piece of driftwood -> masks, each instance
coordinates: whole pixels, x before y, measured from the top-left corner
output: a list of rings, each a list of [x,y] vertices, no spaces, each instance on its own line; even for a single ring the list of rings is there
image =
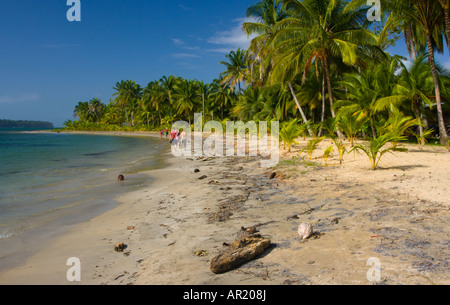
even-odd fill
[[[253,235],[247,235],[243,236],[232,243],[226,251],[211,260],[210,270],[217,274],[224,273],[233,269],[255,258],[260,255],[270,246],[272,240],[261,237],[258,233]]]

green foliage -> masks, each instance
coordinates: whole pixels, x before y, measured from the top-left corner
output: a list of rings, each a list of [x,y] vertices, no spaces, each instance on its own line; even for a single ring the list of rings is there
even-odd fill
[[[307,146],[302,150],[302,153],[305,149],[309,157],[309,160],[312,160],[312,156],[314,152],[317,149],[318,145],[327,137],[323,137],[317,138],[317,137],[312,139],[307,142]]]
[[[404,152],[408,150],[404,148],[400,148],[392,146],[386,147],[386,144],[390,142],[398,142],[406,139],[406,136],[400,136],[396,133],[391,132],[382,135],[376,138],[371,138],[363,144],[359,145],[355,145],[350,152],[355,151],[355,150],[366,154],[370,161],[371,166],[372,170],[376,170],[380,161],[381,157],[388,152],[399,151]]]
[[[334,150],[334,147],[332,146],[328,146],[325,150],[323,155],[324,161],[325,159],[325,163],[327,163],[327,161],[330,156]]]
[[[431,129],[424,131],[422,134],[411,131],[409,132],[416,137],[418,145],[418,148],[421,149],[421,146],[427,142],[427,138],[434,134],[434,130],[432,129]]]
[[[357,136],[364,126],[369,120],[369,118],[362,114],[357,115],[345,115],[347,116],[342,115],[337,118],[336,125],[339,129],[343,131],[350,142],[351,147],[353,147]]]
[[[286,145],[288,146],[288,150],[290,153],[291,149],[291,145],[294,144],[299,144],[296,140],[301,134],[302,131],[300,127],[299,121],[298,119],[294,119],[289,122],[284,122],[281,127],[279,135],[281,140],[284,144],[284,149],[286,149]]]

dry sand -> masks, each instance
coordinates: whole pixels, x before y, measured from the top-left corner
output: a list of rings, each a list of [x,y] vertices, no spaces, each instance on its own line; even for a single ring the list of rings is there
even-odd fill
[[[419,151],[415,145],[407,145],[408,153],[387,154],[382,159],[378,170],[372,171],[367,157],[353,153],[345,155],[344,163],[340,166],[336,156],[329,157],[327,167],[320,155],[330,143],[328,139],[319,146],[310,164],[305,153],[300,154],[300,150],[307,142],[301,141],[290,154],[284,151],[278,167],[270,169],[260,167],[258,158],[249,157],[213,158],[170,158],[168,168],[147,172],[155,179],[148,188],[116,198],[122,204],[115,209],[71,229],[67,234],[46,244],[21,266],[0,274],[0,284],[59,284],[63,285],[134,284],[163,285],[167,284],[238,285],[322,284],[365,285],[375,283],[368,281],[367,273],[371,267],[367,263],[370,258],[377,258],[381,265],[381,278],[378,284],[450,284],[449,262],[450,258],[449,213],[450,152],[444,148],[428,146]],[[218,275],[209,270],[210,260],[245,232],[240,228],[256,226],[258,233],[271,239],[272,245],[262,256],[226,273]],[[81,260],[81,282],[67,282],[67,260],[72,256]],[[305,222],[313,224],[314,234],[311,238],[301,241],[296,231],[299,224]],[[127,245],[123,253],[115,252],[113,248],[118,241]],[[268,178],[273,172],[277,173],[275,179]]]

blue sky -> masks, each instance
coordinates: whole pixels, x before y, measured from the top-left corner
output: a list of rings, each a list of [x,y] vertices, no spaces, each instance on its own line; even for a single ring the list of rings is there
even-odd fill
[[[0,0],[0,118],[52,121],[58,128],[66,119],[71,119],[73,108],[78,102],[97,97],[108,103],[113,92],[112,88],[117,81],[132,79],[144,86],[151,81],[160,79],[164,75],[173,75],[210,82],[224,70],[224,66],[219,63],[230,50],[248,46],[249,41],[240,30],[247,8],[258,0],[166,0],[162,1],[146,0],[81,0],[81,22],[69,22],[65,16],[69,8],[64,0]],[[399,42],[397,47],[392,52],[406,56],[403,44]],[[442,58],[442,64],[449,62],[448,55]]]

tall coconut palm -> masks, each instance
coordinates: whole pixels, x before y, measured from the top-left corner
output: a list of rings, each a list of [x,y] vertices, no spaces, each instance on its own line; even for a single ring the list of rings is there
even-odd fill
[[[81,121],[87,121],[89,116],[89,103],[87,102],[79,102],[75,107],[73,113],[73,117],[76,118],[78,117]]]
[[[202,110],[203,120],[206,120],[205,113],[206,109],[205,107],[207,106],[206,99],[209,97],[210,93],[211,85],[203,82],[204,81],[198,81],[197,84],[198,91],[201,97],[202,101]]]
[[[130,115],[132,125],[134,125],[134,114],[136,106],[138,103],[138,101],[141,97],[142,92],[142,88],[136,82],[131,80],[125,81],[122,80],[121,82],[117,82],[113,89],[117,91],[113,94],[116,105],[126,111],[127,115],[127,122]]]
[[[182,79],[175,87],[175,91],[173,96],[175,100],[175,105],[179,114],[184,113],[190,124],[191,124],[191,113],[194,108],[194,106],[198,101],[200,96],[199,93],[196,81],[186,79]]]
[[[248,72],[248,54],[247,50],[244,50],[239,47],[236,51],[232,51],[224,56],[230,61],[221,61],[220,64],[226,65],[226,70],[219,75],[223,77],[221,84],[224,85],[229,85],[232,90],[238,87],[238,94],[242,93],[241,92],[241,83],[245,83]]]
[[[88,103],[88,110],[89,114],[93,117],[93,121],[97,123],[100,119],[100,117],[105,106],[101,101],[101,100],[97,98],[92,98]]]
[[[364,21],[367,16],[367,10],[363,8],[345,12],[347,1],[343,0],[324,0],[320,1],[310,0],[286,0],[285,4],[290,17],[278,22],[278,31],[274,40],[274,50],[277,54],[274,69],[273,77],[276,79],[283,75],[291,74],[291,79],[294,74],[305,74],[314,61],[320,61],[323,67],[327,87],[328,99],[330,104],[332,117],[336,116],[333,106],[333,96],[331,80],[331,58],[338,58],[345,64],[351,66],[357,64],[359,55],[365,47],[376,45],[378,37],[363,27]]]
[[[235,96],[233,91],[230,86],[224,86],[222,85],[223,81],[223,77],[219,79],[215,79],[211,85],[211,97],[213,105],[217,106],[220,109],[221,113],[221,120],[224,120],[225,110],[226,107],[231,106],[233,100]]]
[[[435,55],[435,51],[443,51],[443,26],[445,16],[440,2],[435,0],[391,0],[386,2],[386,8],[390,10],[391,14],[385,26],[385,31],[408,24],[416,25],[418,31],[424,34],[426,38],[426,42],[428,53],[428,59],[431,69],[435,91],[437,114],[437,118],[439,127],[440,141],[442,145],[447,145],[447,134],[443,115],[441,91],[438,74],[436,68]]]
[[[176,86],[179,81],[179,79],[172,75],[168,76],[170,77],[164,76],[160,79],[160,83],[165,93],[168,106],[171,123],[172,123],[172,108],[174,103],[173,96],[175,89]]]
[[[394,94],[399,97],[404,99],[404,101],[409,101],[411,104],[410,108],[412,112],[419,121],[419,135],[423,136],[424,112],[425,105],[432,106],[434,102],[433,99],[434,93],[434,84],[429,65],[425,62],[426,58],[425,53],[416,59],[410,67],[403,66],[398,83],[394,89]]]
[[[247,17],[251,17],[255,19],[255,22],[245,22],[243,25],[243,30],[248,36],[257,35],[250,43],[249,54],[252,60],[251,67],[259,66],[259,77],[258,84],[263,85],[265,80],[264,78],[270,69],[271,64],[270,53],[270,48],[272,40],[275,35],[275,25],[280,21],[288,17],[283,7],[283,0],[261,0],[247,9]]]

